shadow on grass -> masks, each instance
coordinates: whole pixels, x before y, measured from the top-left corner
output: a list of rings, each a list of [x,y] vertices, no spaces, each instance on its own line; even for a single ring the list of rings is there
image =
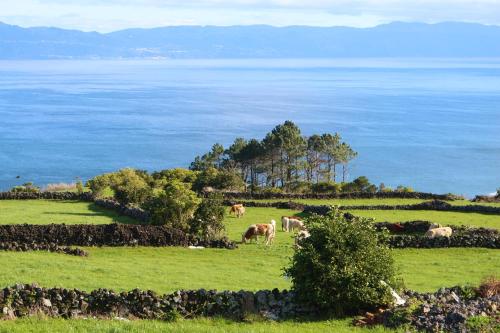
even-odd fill
[[[126,216],[123,216],[116,212],[115,211],[104,208],[98,206],[93,203],[88,203],[86,208],[91,212],[85,213],[87,212],[45,212],[42,214],[57,215],[77,216],[88,217],[108,217],[113,221],[109,223],[115,222],[126,224],[143,224],[139,221]],[[65,201],[69,203],[79,202],[77,201]]]

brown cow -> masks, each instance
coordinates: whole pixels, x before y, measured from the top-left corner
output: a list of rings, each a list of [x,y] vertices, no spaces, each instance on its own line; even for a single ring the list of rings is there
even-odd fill
[[[245,213],[245,207],[242,205],[244,204],[236,204],[231,206],[229,214],[231,215],[233,212],[237,218],[238,218],[242,217]]]
[[[252,241],[250,240],[254,239],[256,243],[258,240],[258,236],[265,236],[266,241],[266,245],[270,245],[273,241],[275,236],[275,227],[276,223],[273,219],[270,224],[254,224],[249,226],[245,233],[242,234],[242,243],[247,243],[247,241]]]

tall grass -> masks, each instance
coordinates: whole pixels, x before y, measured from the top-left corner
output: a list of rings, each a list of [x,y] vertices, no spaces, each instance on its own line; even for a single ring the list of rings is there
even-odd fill
[[[61,192],[72,191],[76,191],[76,183],[66,183],[60,182],[62,183],[56,183],[48,184],[42,188],[42,191],[49,192]]]

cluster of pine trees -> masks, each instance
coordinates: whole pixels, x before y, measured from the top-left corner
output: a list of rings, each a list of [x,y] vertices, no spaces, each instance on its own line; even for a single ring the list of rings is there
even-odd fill
[[[215,168],[220,170],[233,171],[241,175],[242,179],[253,188],[260,187],[266,187],[292,189],[298,184],[305,182],[311,184],[323,182],[334,183],[340,181],[345,182],[347,179],[348,165],[358,154],[344,141],[338,133],[330,134],[314,135],[307,137],[302,135],[299,127],[291,121],[287,121],[277,126],[265,136],[264,140],[237,138],[231,146],[226,149],[221,144],[215,144],[210,152],[195,158],[189,169],[197,171],[204,171],[210,168]]]

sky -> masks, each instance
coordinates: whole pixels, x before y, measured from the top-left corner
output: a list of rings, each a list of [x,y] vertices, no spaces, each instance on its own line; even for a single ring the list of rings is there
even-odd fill
[[[395,21],[435,23],[446,21],[472,22],[485,24],[500,25],[500,0],[422,0],[418,1],[406,0],[109,0],[105,1],[89,0],[0,0],[0,21],[25,27],[40,26],[49,26],[90,31],[109,32],[129,28],[146,28],[177,25],[217,25],[221,26],[236,25],[265,24],[277,26],[297,25],[370,27]]]

